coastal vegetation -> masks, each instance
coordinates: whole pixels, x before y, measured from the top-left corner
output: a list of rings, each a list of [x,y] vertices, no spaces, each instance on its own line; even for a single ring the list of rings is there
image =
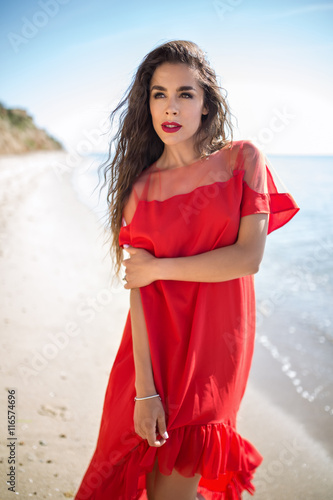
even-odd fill
[[[23,109],[13,109],[7,108],[0,102],[0,154],[14,154],[25,153],[30,151],[47,150],[61,150],[63,147],[60,142],[50,135],[43,129],[38,128],[35,124],[32,117]]]

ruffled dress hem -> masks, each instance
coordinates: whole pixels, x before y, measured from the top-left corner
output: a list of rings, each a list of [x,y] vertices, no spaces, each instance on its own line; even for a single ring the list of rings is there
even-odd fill
[[[96,455],[87,471],[85,485],[96,483],[96,488],[90,488],[90,492],[79,491],[75,500],[105,500],[109,498],[116,500],[147,500],[146,485],[146,474],[152,470],[157,457],[159,470],[165,475],[170,475],[174,469],[185,477],[193,477],[196,473],[201,475],[198,491],[205,500],[239,500],[244,489],[253,495],[255,489],[251,481],[255,470],[262,461],[262,457],[252,444],[243,438],[229,425],[221,423],[201,425],[191,425],[169,430],[169,440],[160,448],[150,447],[146,440],[142,440],[134,449],[114,464],[110,464],[106,468],[106,460]],[[89,473],[91,478],[103,476],[103,482],[89,481]],[[97,466],[103,464],[103,469]]]

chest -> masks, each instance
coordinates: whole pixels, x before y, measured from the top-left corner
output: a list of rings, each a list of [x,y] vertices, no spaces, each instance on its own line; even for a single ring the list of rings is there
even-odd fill
[[[174,196],[162,201],[140,201],[130,225],[131,244],[148,250],[158,257],[172,257],[198,254],[216,248],[232,244],[236,241],[239,227],[243,184],[242,175],[236,175],[226,182],[216,182],[212,184],[199,187],[189,193]]]

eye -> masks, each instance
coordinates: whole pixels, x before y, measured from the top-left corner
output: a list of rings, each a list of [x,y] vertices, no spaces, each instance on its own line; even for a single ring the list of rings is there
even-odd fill
[[[162,92],[158,92],[154,94],[153,97],[153,98],[157,99],[165,96],[164,95]]]
[[[193,97],[193,95],[189,93],[184,92],[180,94],[180,97],[187,99],[192,99]]]

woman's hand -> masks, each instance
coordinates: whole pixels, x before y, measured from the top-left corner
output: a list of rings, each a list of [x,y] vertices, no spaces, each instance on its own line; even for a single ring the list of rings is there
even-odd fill
[[[123,260],[122,264],[124,265],[125,269],[126,284],[124,286],[125,289],[139,288],[148,285],[157,279],[157,267],[158,259],[144,249],[136,248],[130,246],[125,250],[130,254],[130,258]]]
[[[162,403],[159,398],[154,398],[135,402],[134,417],[134,424],[135,432],[141,437],[147,440],[150,446],[159,447],[165,444],[168,435],[166,429],[165,415]]]

